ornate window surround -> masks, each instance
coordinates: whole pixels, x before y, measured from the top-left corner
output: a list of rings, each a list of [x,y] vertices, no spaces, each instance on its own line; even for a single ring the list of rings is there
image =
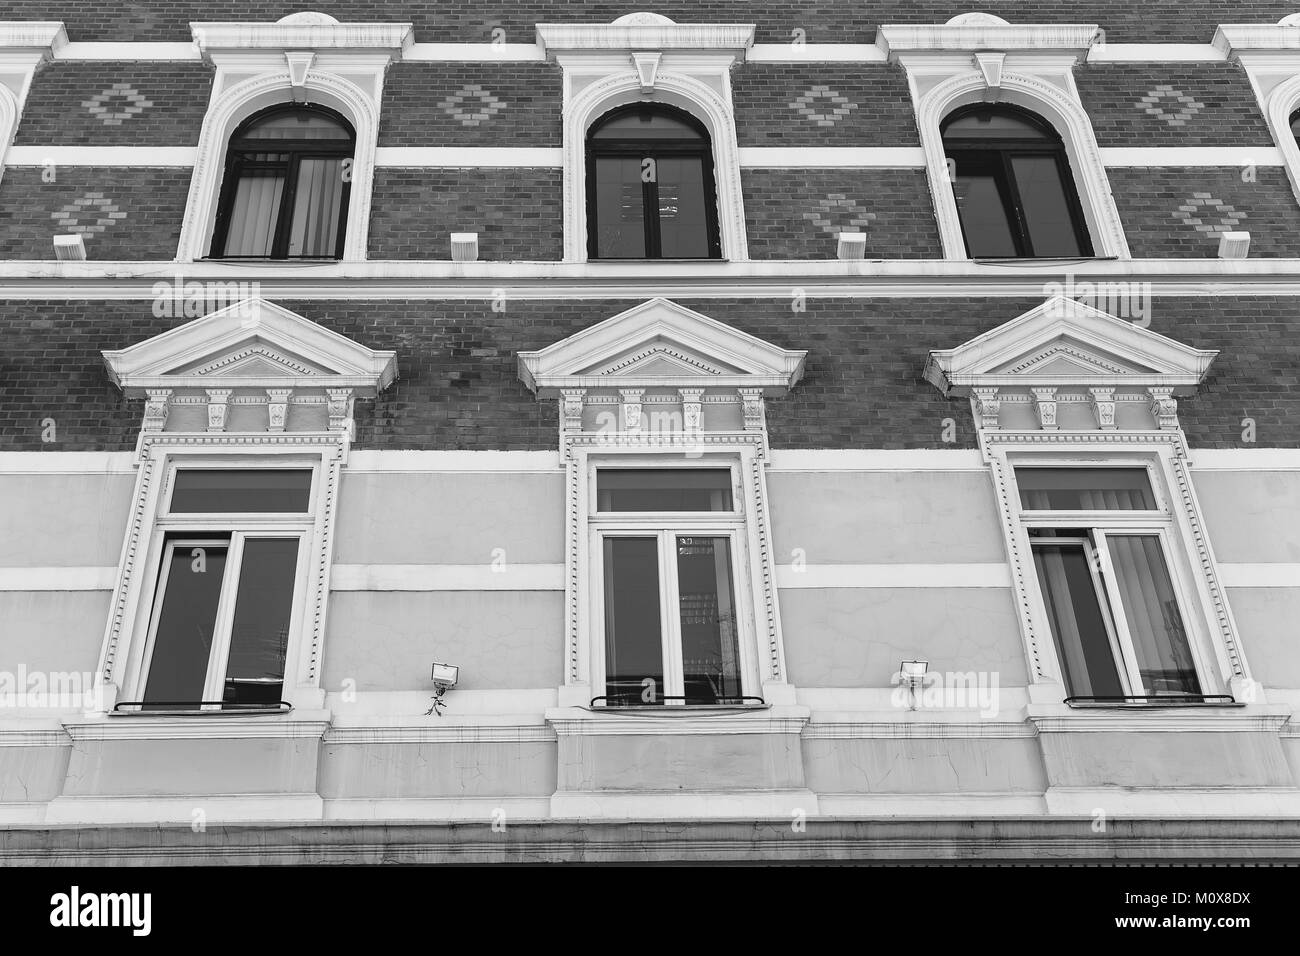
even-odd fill
[[[1042,116],[1062,137],[1097,258],[1131,258],[1092,126],[1076,90],[1072,67],[1087,57],[1098,34],[1097,25],[1012,25],[988,13],[960,15],[942,26],[881,25],[876,42],[890,61],[901,64],[907,72],[945,257],[949,259],[967,259],[940,130],[943,119],[958,107],[981,102],[1008,102]]]
[[[1300,14],[1292,14],[1273,24],[1220,24],[1217,29],[1212,44],[1231,60],[1238,62],[1246,73],[1259,103],[1275,143],[1283,158],[1286,171],[1296,197],[1300,202],[1300,147],[1291,131],[1290,119],[1300,108]]]
[[[194,42],[206,60],[216,67],[211,99],[200,133],[197,155],[176,260],[186,262],[205,258],[210,250],[228,139],[241,122],[266,107],[287,102],[318,103],[338,111],[352,123],[356,133],[356,149],[351,170],[351,191],[343,261],[363,261],[366,257],[379,114],[385,70],[414,43],[411,24],[343,24],[323,14],[300,13],[274,23],[191,23]]]
[[[1177,396],[1194,394],[1218,352],[1194,349],[1082,303],[1060,296],[956,348],[930,352],[923,376],[948,396],[969,396],[978,431],[981,453],[991,470],[1030,674],[1030,702],[1064,714],[1066,693],[1034,569],[1013,470],[1027,464],[1058,466],[1125,463],[1147,467],[1167,518],[1166,535],[1172,559],[1170,571],[1189,606],[1184,608],[1207,693],[1224,693],[1262,705],[1262,697],[1255,693],[1191,480],[1188,446],[1177,418]]]
[[[597,466],[610,463],[730,467],[739,479],[744,522],[743,553],[735,556],[741,604],[750,624],[740,632],[750,646],[741,652],[768,705],[794,705],[794,694],[786,675],[767,507],[765,398],[785,395],[802,376],[806,352],[780,348],[669,301],[655,298],[539,351],[518,353],[520,379],[540,398],[558,400],[561,453],[566,472],[566,683],[558,690],[561,708],[586,708],[593,696],[594,644],[600,629],[593,616],[591,532],[588,519],[592,513],[591,480]],[[682,732],[700,732],[700,727],[675,720],[672,725]],[[656,416],[667,412],[668,427],[657,427]]]
[[[334,519],[341,470],[346,463],[351,439],[353,401],[373,397],[396,378],[396,353],[371,350],[266,300],[248,299],[125,349],[103,353],[110,377],[128,398],[145,397],[144,417],[137,447],[137,480],[99,663],[106,713],[121,699],[140,699],[142,666],[164,540],[159,522],[177,466],[262,467],[307,467],[313,471],[310,533],[304,535],[286,663],[284,697],[298,711],[323,707],[320,664],[325,629]],[[216,737],[231,735],[219,714],[202,719]],[[183,718],[151,715],[134,718],[155,726]],[[264,418],[255,406],[267,407]]]
[[[564,256],[567,262],[587,262],[587,238],[585,146],[587,130],[603,114],[619,106],[648,101],[661,102],[683,109],[704,123],[712,140],[722,258],[731,261],[747,261],[748,253],[737,142],[731,96],[730,67],[742,61],[754,38],[754,25],[677,25],[667,18],[644,12],[621,17],[610,24],[538,24],[535,37],[549,58],[564,68],[563,144]]]
[[[63,23],[56,21],[0,21],[0,178],[3,177],[5,156],[15,136],[25,100],[35,72],[69,41]]]

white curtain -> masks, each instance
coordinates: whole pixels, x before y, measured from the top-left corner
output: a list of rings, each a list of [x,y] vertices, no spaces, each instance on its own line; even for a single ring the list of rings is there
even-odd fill
[[[341,160],[336,158],[303,158],[300,163],[288,250],[289,256],[332,256],[335,252],[343,186]]]
[[[284,184],[282,175],[244,175],[239,180],[230,216],[224,252],[228,256],[270,256]]]
[[[1161,548],[1159,537],[1155,535],[1109,535],[1107,539],[1139,672],[1147,694],[1200,694],[1188,640]]]

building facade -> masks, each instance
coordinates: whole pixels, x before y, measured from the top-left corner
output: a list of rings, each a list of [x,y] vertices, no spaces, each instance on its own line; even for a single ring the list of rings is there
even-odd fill
[[[1280,3],[820,4],[724,0],[641,9],[606,3],[324,3],[309,11],[249,0],[131,4],[9,0],[0,35],[0,855],[10,862],[1292,858],[1300,845],[1300,656],[1293,623],[1300,617],[1300,13]]]

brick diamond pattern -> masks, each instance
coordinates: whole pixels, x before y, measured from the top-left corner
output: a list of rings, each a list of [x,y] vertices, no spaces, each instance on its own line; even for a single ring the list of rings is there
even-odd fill
[[[1162,120],[1170,126],[1182,126],[1192,117],[1205,108],[1205,104],[1200,102],[1169,84],[1160,84],[1149,91],[1138,103],[1145,112]]]
[[[126,218],[127,214],[100,192],[89,192],[50,215],[60,227],[70,233],[77,233],[87,238],[102,232],[117,221]]]
[[[142,95],[137,89],[126,83],[116,83],[80,105],[85,108],[102,123],[107,126],[118,126],[142,113],[148,108],[155,106],[153,102]]]
[[[803,218],[811,222],[830,235],[835,235],[842,231],[854,231],[851,227],[864,229],[877,218],[876,214],[869,212],[856,201],[848,198],[845,194],[832,193],[817,202],[818,211],[802,213]]]
[[[823,127],[833,126],[859,106],[825,85],[814,85],[798,98],[788,105],[806,118]],[[825,100],[825,106],[819,109],[817,104]],[[828,107],[830,111],[822,111]]]
[[[442,111],[465,126],[477,126],[506,108],[506,103],[477,84],[467,84],[457,93],[437,104]],[[477,109],[470,105],[472,101],[476,103]]]
[[[1197,192],[1192,194],[1192,198],[1178,208],[1173,214],[1174,218],[1209,236],[1216,237],[1224,232],[1233,230],[1246,218],[1245,214],[1213,197],[1210,193]],[[1217,212],[1219,219],[1212,221],[1206,221],[1213,216],[1204,217],[1197,214],[1203,210]]]

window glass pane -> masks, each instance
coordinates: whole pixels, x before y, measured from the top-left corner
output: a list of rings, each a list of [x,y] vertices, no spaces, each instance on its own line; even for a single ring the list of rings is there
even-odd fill
[[[660,157],[656,163],[661,256],[667,258],[707,258],[709,254],[708,229],[703,160],[699,157]]]
[[[1001,110],[980,110],[959,117],[944,125],[942,135],[944,139],[985,140],[1007,139],[1024,140],[1028,139],[1050,141],[1050,137],[1041,129],[1026,118],[1011,111]]]
[[[729,512],[734,511],[730,469],[600,469],[597,478],[598,511],[634,512],[651,511],[696,511]]]
[[[1150,695],[1200,694],[1200,690],[1186,632],[1158,537],[1154,535],[1107,535],[1107,540],[1139,673],[1146,693]]]
[[[175,486],[169,510],[174,513],[304,513],[308,510],[311,470],[252,469],[240,471],[196,469],[178,469],[175,475]]]
[[[223,696],[225,704],[275,704],[281,700],[286,650],[293,602],[298,545],[298,539],[269,538],[261,539],[248,538],[244,543]]]
[[[1144,468],[1016,468],[1015,472],[1023,508],[1033,510],[1156,510],[1157,506]]]
[[[1035,544],[1032,549],[1043,598],[1051,626],[1058,657],[1069,696],[1096,697],[1119,697],[1125,694],[1118,673],[1115,655],[1084,545],[1071,543]]]
[[[166,577],[143,700],[146,705],[195,705],[202,701],[228,549],[225,542],[216,542],[210,545],[174,547],[164,570]]]
[[[252,124],[238,133],[238,138],[292,140],[351,140],[352,133],[335,119],[318,111],[305,111],[276,112]]]
[[[973,258],[1015,257],[1019,254],[1015,242],[1012,225],[1009,220],[997,176],[981,169],[986,164],[972,164],[959,154],[954,158],[956,171],[953,186],[968,253]]]
[[[598,122],[590,135],[593,140],[618,140],[663,139],[703,141],[704,137],[692,125],[664,110],[645,110],[624,113],[602,123]]]
[[[601,156],[595,158],[596,247],[598,256],[606,258],[645,258],[647,254],[645,242],[645,211],[641,176],[642,164],[640,157],[617,157]]]
[[[299,165],[299,172],[294,200],[287,255],[292,256],[306,256],[332,257],[336,254],[343,193],[343,158],[303,158]]]
[[[285,178],[283,170],[246,170],[240,174],[231,203],[223,256],[271,256]]]
[[[733,595],[730,541],[725,537],[677,537],[678,582],[684,681],[686,704],[703,704],[737,702],[742,693],[737,632],[737,616]]]
[[[605,674],[607,704],[661,704],[665,691],[664,682],[657,538],[604,538]]]
[[[1010,160],[1015,176],[1024,218],[1033,255],[1037,257],[1069,257],[1087,254],[1081,247],[1068,201],[1066,189],[1072,187],[1063,182],[1060,164],[1055,155],[1014,155]]]

